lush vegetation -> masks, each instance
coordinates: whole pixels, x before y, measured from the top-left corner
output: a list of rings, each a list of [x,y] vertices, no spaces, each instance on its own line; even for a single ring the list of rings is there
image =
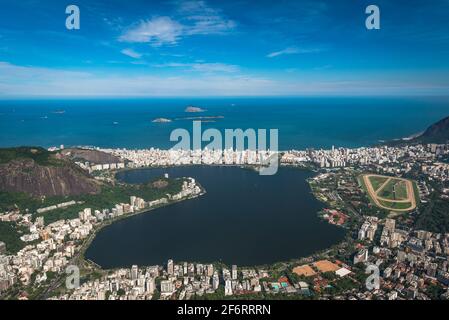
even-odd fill
[[[24,210],[27,208],[33,208],[37,205],[38,207],[38,200],[24,193],[10,192],[0,192],[0,212],[4,212],[15,209]]]
[[[55,166],[60,165],[64,162],[53,157],[54,153],[50,152],[43,148],[37,147],[18,147],[16,148],[6,148],[0,149],[0,164],[9,162],[16,159],[32,159],[37,163],[44,166]]]
[[[23,214],[27,208],[30,213],[34,213],[36,209],[72,200],[82,203],[65,208],[58,209],[39,214],[35,213],[33,218],[43,216],[46,225],[62,219],[70,219],[77,218],[79,212],[85,208],[89,207],[94,210],[111,209],[115,204],[122,203],[129,203],[131,196],[141,197],[147,201],[155,200],[164,197],[167,193],[174,194],[180,192],[183,179],[160,179],[158,184],[149,183],[137,185],[119,184],[114,186],[110,185],[104,186],[100,194],[94,195],[86,195],[67,197],[54,197],[41,199],[37,199],[22,193],[16,193],[0,192],[0,210],[3,211],[16,207],[21,209]],[[20,236],[27,233],[26,228],[18,226],[12,222],[0,222],[0,241],[5,243],[9,254],[14,254],[27,244],[20,240]],[[161,184],[160,181],[167,182]]]
[[[426,292],[432,300],[441,300],[441,295],[445,293],[446,290],[441,286],[437,284],[430,284],[427,288]]]
[[[104,185],[100,193],[95,195],[63,196],[50,197],[41,199],[30,196],[24,193],[4,192],[0,192],[0,212],[5,212],[17,208],[24,214],[27,210],[31,213],[35,213],[37,209],[46,207],[73,200],[82,203],[65,208],[58,209],[39,214],[35,214],[35,218],[43,215],[46,225],[62,219],[72,219],[78,217],[78,212],[89,206],[94,210],[111,209],[115,204],[122,203],[129,203],[130,196],[137,196],[149,201],[155,200],[164,197],[168,193],[172,194],[177,193],[181,190],[182,180],[176,180],[158,179],[167,182],[167,185],[162,188],[155,187],[152,182],[145,184],[138,185],[118,184],[114,186],[110,185]]]
[[[26,229],[24,227],[20,227],[11,222],[0,222],[0,240],[6,244],[7,254],[14,254],[20,250],[25,246],[24,242],[20,240],[20,236],[26,233]]]
[[[384,177],[377,176],[373,176],[368,178],[374,190],[377,191],[382,184],[386,182],[388,178]]]
[[[397,200],[406,199],[407,197],[407,187],[404,181],[395,179],[391,179],[385,186],[378,194],[378,196],[386,199]]]
[[[438,194],[434,194],[426,207],[424,207],[415,224],[415,228],[439,233],[449,233],[449,202],[440,198]]]
[[[134,185],[124,184],[118,184],[114,186],[108,185],[104,186],[99,194],[93,195],[83,195],[70,197],[70,200],[74,200],[83,203],[64,208],[58,209],[35,215],[35,217],[44,216],[45,225],[63,219],[73,219],[78,217],[78,213],[85,208],[90,208],[93,210],[111,209],[115,204],[122,203],[129,203],[131,196],[136,196],[145,199],[146,201],[150,201],[162,198],[168,193],[173,194],[180,192],[183,180],[176,180],[165,180],[168,184],[162,188],[155,187],[152,182],[145,184]]]
[[[27,210],[31,212],[35,212],[39,208],[45,207],[58,204],[64,202],[69,201],[71,197],[57,196],[46,198],[37,198],[32,196],[25,193],[15,192],[8,192],[0,191],[0,212],[6,212],[11,210],[18,209],[24,214]]]

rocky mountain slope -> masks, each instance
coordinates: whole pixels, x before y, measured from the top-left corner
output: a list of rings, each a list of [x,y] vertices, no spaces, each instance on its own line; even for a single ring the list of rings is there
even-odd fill
[[[449,139],[449,117],[446,117],[427,128],[427,130],[421,135],[412,140],[424,143],[446,143]]]
[[[408,138],[398,139],[386,142],[387,145],[392,146],[401,146],[415,144],[425,144],[429,143],[442,144],[449,142],[449,116],[428,127],[423,133],[415,135],[414,137]]]
[[[69,148],[61,151],[60,153],[65,156],[75,161],[87,161],[91,163],[99,164],[119,163],[123,161],[119,158],[111,154],[96,150],[85,149],[77,148]]]
[[[77,166],[70,160],[58,154],[49,152],[46,149],[31,147],[0,149],[0,191],[13,192],[23,192],[35,196],[62,196],[86,194],[94,194],[100,192],[100,186],[89,174]]]

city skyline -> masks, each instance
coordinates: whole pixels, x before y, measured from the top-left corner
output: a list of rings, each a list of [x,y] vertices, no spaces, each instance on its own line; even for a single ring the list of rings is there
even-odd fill
[[[233,2],[192,0],[178,1],[135,1],[125,6],[118,1],[79,1],[72,3],[80,9],[80,30],[66,29],[66,7],[70,4],[29,1],[3,3],[0,15],[0,98],[19,97],[94,97],[123,96],[128,97],[229,96],[373,95],[447,95],[449,85],[447,56],[449,52],[446,17],[449,7],[448,1],[439,0],[427,5],[416,1],[383,1],[353,3],[348,1],[261,1],[256,4],[246,1]],[[379,6],[381,29],[368,31],[365,24],[367,6],[373,4]]]

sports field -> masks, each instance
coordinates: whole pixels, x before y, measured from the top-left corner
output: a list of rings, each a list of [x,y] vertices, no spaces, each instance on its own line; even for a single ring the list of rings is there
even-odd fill
[[[364,185],[368,195],[376,206],[390,211],[403,212],[414,210],[417,205],[417,196],[415,193],[414,182],[406,179],[372,174],[366,174],[361,176],[361,181]]]

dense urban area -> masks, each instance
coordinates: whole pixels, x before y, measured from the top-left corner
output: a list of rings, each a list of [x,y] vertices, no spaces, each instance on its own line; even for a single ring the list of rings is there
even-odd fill
[[[317,173],[309,182],[313,194],[326,205],[318,214],[322,219],[347,230],[345,240],[311,256],[264,266],[242,266],[169,260],[158,265],[104,270],[84,258],[83,253],[99,229],[119,219],[178,201],[200,196],[206,191],[194,178],[172,179],[167,176],[152,183],[152,193],[124,187],[118,191],[122,198],[117,203],[92,201],[89,197],[75,197],[67,201],[49,203],[45,206],[37,204],[21,205],[0,214],[0,234],[7,238],[0,243],[0,294],[2,299],[102,299],[125,300],[174,299],[344,299],[356,300],[377,299],[393,300],[402,299],[449,299],[449,269],[449,144],[406,144],[398,146],[386,146],[355,148],[333,148],[329,150],[292,150],[278,153],[271,151],[197,150],[193,151],[149,149],[139,150],[89,148],[113,156],[121,161],[101,164],[77,159],[76,164],[100,181],[114,182],[115,171],[134,168],[197,165],[231,165],[257,167],[264,164],[266,157],[278,156],[281,166],[296,167],[300,170],[312,170]],[[80,268],[81,284],[74,288],[66,288],[66,269],[73,264]],[[404,181],[409,181],[412,188],[401,198],[399,192]],[[400,204],[408,201],[417,202],[412,210],[401,210]],[[390,211],[376,205],[378,200],[392,204]],[[366,183],[362,177],[369,173],[375,177]],[[64,149],[62,147],[49,149],[53,153]],[[29,200],[16,198],[16,202]],[[385,191],[390,183],[392,189]]]

